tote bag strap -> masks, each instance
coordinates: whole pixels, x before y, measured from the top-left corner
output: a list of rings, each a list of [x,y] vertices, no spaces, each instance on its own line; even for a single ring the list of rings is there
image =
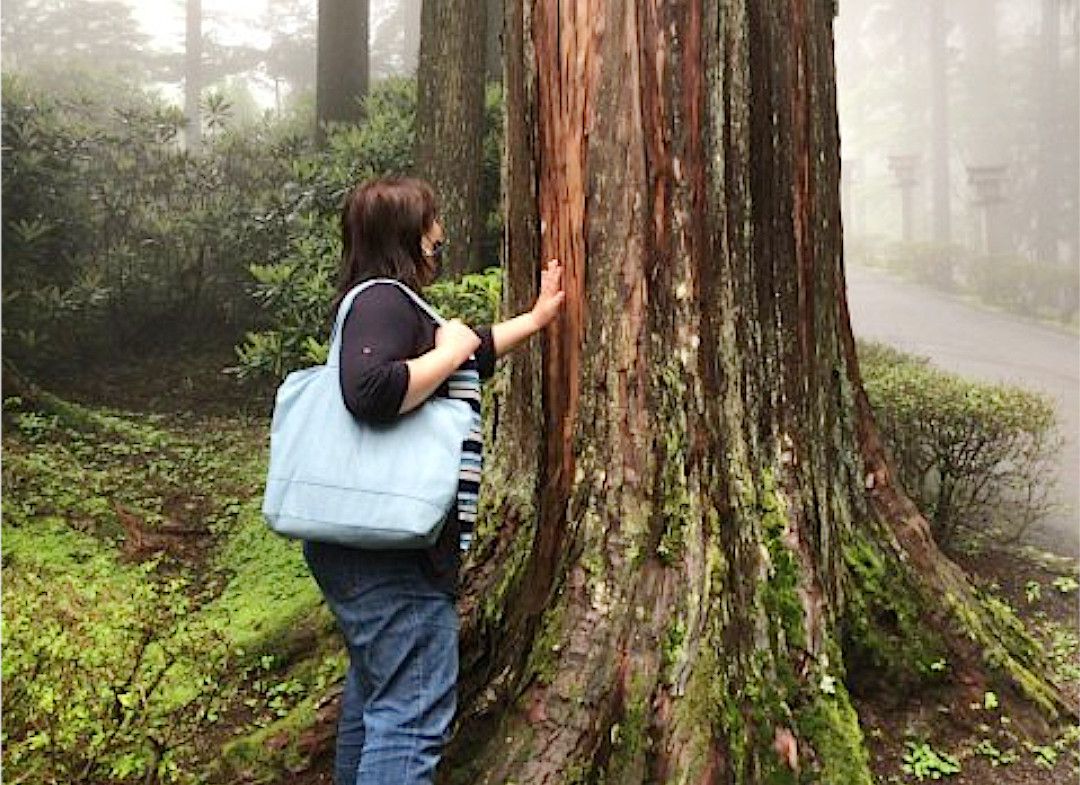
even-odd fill
[[[410,288],[399,281],[388,278],[379,278],[365,281],[353,287],[345,296],[339,306],[332,332],[326,365],[336,367],[339,363],[341,347],[341,332],[343,328],[345,318],[355,298],[364,290],[376,284],[382,283],[395,285],[405,293],[440,326],[446,322],[432,307]]]

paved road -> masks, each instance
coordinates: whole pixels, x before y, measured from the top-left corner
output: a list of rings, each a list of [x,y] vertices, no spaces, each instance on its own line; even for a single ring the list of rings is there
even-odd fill
[[[901,349],[930,357],[939,367],[969,377],[1018,384],[1050,394],[1056,402],[1065,443],[1058,471],[1061,499],[1070,508],[1033,527],[1026,538],[1032,544],[1074,557],[1080,556],[1080,387],[1080,337],[1005,314],[986,310],[924,286],[903,282],[883,273],[850,265],[847,271],[848,292],[853,331],[857,337],[883,341]]]

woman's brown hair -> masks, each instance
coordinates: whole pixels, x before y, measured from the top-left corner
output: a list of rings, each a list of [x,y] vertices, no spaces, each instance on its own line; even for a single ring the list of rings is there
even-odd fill
[[[432,187],[424,181],[416,178],[390,176],[372,180],[354,187],[345,199],[341,216],[343,248],[336,295],[331,306],[330,317],[332,321],[343,298],[357,283],[373,278],[393,278],[418,291],[430,282],[421,247],[421,237],[432,225],[436,218],[437,207]]]

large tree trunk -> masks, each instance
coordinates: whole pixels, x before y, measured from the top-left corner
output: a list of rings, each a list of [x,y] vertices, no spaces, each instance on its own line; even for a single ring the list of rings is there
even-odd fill
[[[490,82],[501,82],[503,73],[502,58],[502,35],[503,21],[505,16],[503,0],[484,0],[486,9],[485,54],[485,79]]]
[[[424,0],[421,19],[420,55],[417,75],[418,97],[416,124],[416,166],[418,173],[432,183],[438,196],[443,227],[450,242],[446,269],[453,276],[482,267],[479,243],[483,229],[480,199],[485,79],[486,23],[486,3],[479,0]]]
[[[369,0],[318,0],[318,34],[316,76],[316,139],[321,143],[325,138],[326,124],[331,123],[358,123],[362,116],[362,100],[367,94],[369,78]]]
[[[848,317],[841,247],[831,2],[747,0],[538,2],[506,0],[506,307],[511,313],[528,306],[535,294],[538,260],[558,256],[566,267],[567,308],[541,347],[515,356],[499,382],[491,427],[497,450],[485,483],[484,517],[464,592],[459,728],[443,770],[455,781],[474,783],[796,782],[791,763],[812,783],[870,783],[867,756],[847,687],[856,673],[874,669],[895,679],[919,679],[918,662],[945,656],[956,672],[1029,697],[1051,716],[1077,710],[1045,678],[1041,651],[1005,609],[981,595],[932,542],[926,522],[899,488],[863,391]]]

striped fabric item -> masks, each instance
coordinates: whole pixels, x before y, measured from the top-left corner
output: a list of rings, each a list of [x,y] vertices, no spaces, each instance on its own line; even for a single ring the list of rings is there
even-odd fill
[[[449,397],[467,401],[473,410],[472,429],[463,446],[457,497],[457,508],[460,527],[460,548],[463,552],[471,546],[476,519],[482,466],[483,436],[481,413],[481,403],[480,380],[477,362],[472,357],[448,378]]]

